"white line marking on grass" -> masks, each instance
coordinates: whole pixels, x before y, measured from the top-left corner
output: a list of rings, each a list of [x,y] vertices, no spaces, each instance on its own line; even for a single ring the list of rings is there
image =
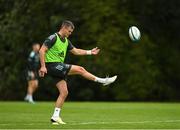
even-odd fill
[[[166,120],[162,121],[134,121],[136,122],[130,121],[126,121],[112,122],[81,122],[83,123],[76,122],[68,123],[68,125],[82,125],[97,124],[138,124],[153,123],[173,123],[180,122],[180,120]]]
[[[105,124],[138,124],[153,123],[179,123],[180,121],[180,120],[166,120],[162,121],[120,121],[116,122],[118,121],[112,122],[99,122],[101,121],[93,122],[75,122],[77,121],[67,122],[66,126],[67,125],[85,125],[98,124],[96,125],[100,124],[98,125]],[[22,126],[33,126],[35,125],[42,126],[40,125],[45,126],[43,125],[48,123],[25,123],[23,124],[19,124]],[[8,123],[0,123],[0,126],[7,126],[12,125],[10,126],[14,125],[18,126],[18,124]],[[49,125],[52,125],[50,122]]]

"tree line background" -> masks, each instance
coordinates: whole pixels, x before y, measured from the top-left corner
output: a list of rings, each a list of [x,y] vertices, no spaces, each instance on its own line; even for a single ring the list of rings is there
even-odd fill
[[[89,81],[79,76],[70,76],[68,79],[69,93],[68,100],[103,101],[180,101],[180,95],[180,35],[179,31],[180,27],[180,1],[176,0],[146,0],[148,1],[137,0],[59,0],[0,0],[0,89],[0,100],[23,100],[27,87],[27,83],[25,79],[24,72],[26,68],[27,60],[33,42],[38,42],[42,44],[46,37],[58,31],[63,20],[71,20],[75,25],[75,29],[70,39],[74,46],[78,48],[89,49],[98,46],[101,50],[99,56],[87,56],[79,57],[68,54],[67,63],[81,65],[94,74],[100,77],[104,77],[107,75],[118,75],[117,81],[108,87],[104,87],[100,84]],[[35,95],[35,100],[55,100],[58,94],[52,78],[46,77],[40,80],[40,86]],[[135,44],[128,38],[128,28],[133,25],[137,26],[140,30],[142,34],[141,40]]]

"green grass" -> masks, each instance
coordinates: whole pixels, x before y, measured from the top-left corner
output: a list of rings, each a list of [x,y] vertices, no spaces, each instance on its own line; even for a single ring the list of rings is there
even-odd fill
[[[66,102],[62,111],[63,120],[68,124],[64,125],[55,126],[50,124],[50,118],[53,112],[54,108],[54,102],[38,102],[35,104],[29,104],[25,102],[0,102],[0,129],[180,129],[180,103],[123,103],[119,102],[115,103],[111,102]]]

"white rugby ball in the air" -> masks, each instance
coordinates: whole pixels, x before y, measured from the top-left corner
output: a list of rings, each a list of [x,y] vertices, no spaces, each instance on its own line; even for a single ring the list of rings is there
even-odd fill
[[[136,42],[136,41],[140,40],[141,36],[141,33],[139,29],[135,26],[131,26],[129,29],[129,36],[132,41]]]

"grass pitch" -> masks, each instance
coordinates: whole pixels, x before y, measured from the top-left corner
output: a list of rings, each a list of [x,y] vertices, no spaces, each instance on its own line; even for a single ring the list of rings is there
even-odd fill
[[[180,103],[127,103],[115,102],[117,103],[109,102],[65,102],[63,110],[62,108],[62,115],[63,120],[68,124],[64,125],[60,125],[56,126],[50,124],[50,118],[53,112],[54,108],[54,102],[38,102],[35,104],[31,104],[24,102],[0,102],[0,129],[180,129]]]

